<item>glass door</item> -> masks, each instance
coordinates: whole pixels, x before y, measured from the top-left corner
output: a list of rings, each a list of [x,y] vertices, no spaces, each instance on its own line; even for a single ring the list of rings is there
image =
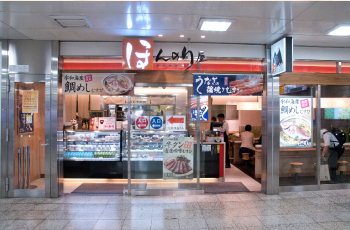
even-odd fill
[[[49,156],[49,137],[50,109],[45,109],[51,104],[44,101],[50,101],[50,84],[45,83],[45,75],[34,76],[29,75],[24,78],[19,77],[16,75],[10,75],[10,83],[12,78],[14,82],[10,84],[9,105],[9,118],[10,142],[13,142],[9,147],[8,159],[9,185],[8,197],[45,197],[45,189],[49,189],[50,186],[45,186],[46,182],[50,183],[49,178],[46,178],[45,167],[50,166],[45,164],[45,156]]]

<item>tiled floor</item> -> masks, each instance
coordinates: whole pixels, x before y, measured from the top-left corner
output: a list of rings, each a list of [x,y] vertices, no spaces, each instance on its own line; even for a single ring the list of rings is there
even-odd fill
[[[244,229],[274,229],[278,230],[289,229],[323,229],[350,230],[350,190],[334,190],[327,191],[288,193],[282,193],[278,195],[268,196],[257,192],[230,194],[204,195],[171,197],[139,197],[117,196],[84,196],[69,194],[56,199],[21,198],[15,199],[0,199],[0,229],[46,229],[50,230],[57,229]]]

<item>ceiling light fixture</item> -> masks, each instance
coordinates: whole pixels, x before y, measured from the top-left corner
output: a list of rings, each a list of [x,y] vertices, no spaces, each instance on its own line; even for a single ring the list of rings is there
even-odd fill
[[[163,35],[161,34],[157,35],[160,37],[163,37]]]
[[[235,20],[227,19],[211,19],[201,18],[198,25],[198,29],[199,29],[203,31],[227,31],[230,26],[234,21]]]
[[[340,25],[342,26],[338,26],[332,29],[332,30],[327,33],[327,35],[334,36],[349,36],[350,34],[350,25]]]
[[[202,34],[201,38],[205,38],[204,34],[203,36]]]
[[[84,16],[49,16],[53,19],[58,23],[64,28],[68,28],[70,27],[74,28],[83,27],[93,28],[93,26],[89,20]]]
[[[180,37],[184,37],[184,35],[180,35]]]

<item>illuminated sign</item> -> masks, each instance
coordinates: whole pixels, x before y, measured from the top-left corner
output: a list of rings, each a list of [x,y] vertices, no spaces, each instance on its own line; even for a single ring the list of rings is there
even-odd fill
[[[122,69],[143,70],[153,70],[153,40],[151,39],[123,39],[123,58]]]
[[[271,68],[272,76],[280,74],[286,72],[293,72],[293,41],[291,37],[286,37],[277,42],[271,46]]]

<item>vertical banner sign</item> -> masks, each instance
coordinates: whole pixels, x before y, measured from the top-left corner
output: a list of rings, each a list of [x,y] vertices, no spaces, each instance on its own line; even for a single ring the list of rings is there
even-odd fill
[[[186,131],[186,116],[180,115],[167,115],[166,118],[166,130],[169,131]]]
[[[263,92],[263,75],[226,75],[204,74],[193,74],[193,82],[194,94],[202,96],[206,95],[225,96],[243,96],[248,95],[261,96]]]
[[[22,113],[38,113],[38,100],[39,100],[38,96],[39,92],[36,90],[23,90]]]
[[[280,97],[280,148],[311,148],[313,144],[312,123],[313,113],[312,102],[312,97]]]
[[[193,137],[183,137],[175,138],[165,137],[163,140],[163,179],[193,179],[193,154],[194,150],[193,143]]]
[[[163,130],[163,116],[150,116],[150,129],[153,130]]]
[[[138,116],[137,118],[136,116],[135,127],[137,129],[142,129],[140,130],[149,129],[149,123],[150,125],[149,117],[147,116]]]
[[[115,130],[116,128],[116,117],[100,117],[99,119],[98,130]]]
[[[203,121],[208,121],[208,107],[209,109],[208,102],[208,96],[200,96],[200,120]],[[197,120],[197,96],[195,95],[191,95],[191,120]]]
[[[62,94],[77,95],[134,95],[134,73],[88,73],[63,73],[62,78]]]
[[[293,41],[291,37],[286,37],[277,42],[271,46],[271,70],[272,76],[280,74],[286,72],[293,72]]]
[[[123,44],[122,65],[122,69],[141,70],[153,70],[153,40],[151,39],[123,39]]]

